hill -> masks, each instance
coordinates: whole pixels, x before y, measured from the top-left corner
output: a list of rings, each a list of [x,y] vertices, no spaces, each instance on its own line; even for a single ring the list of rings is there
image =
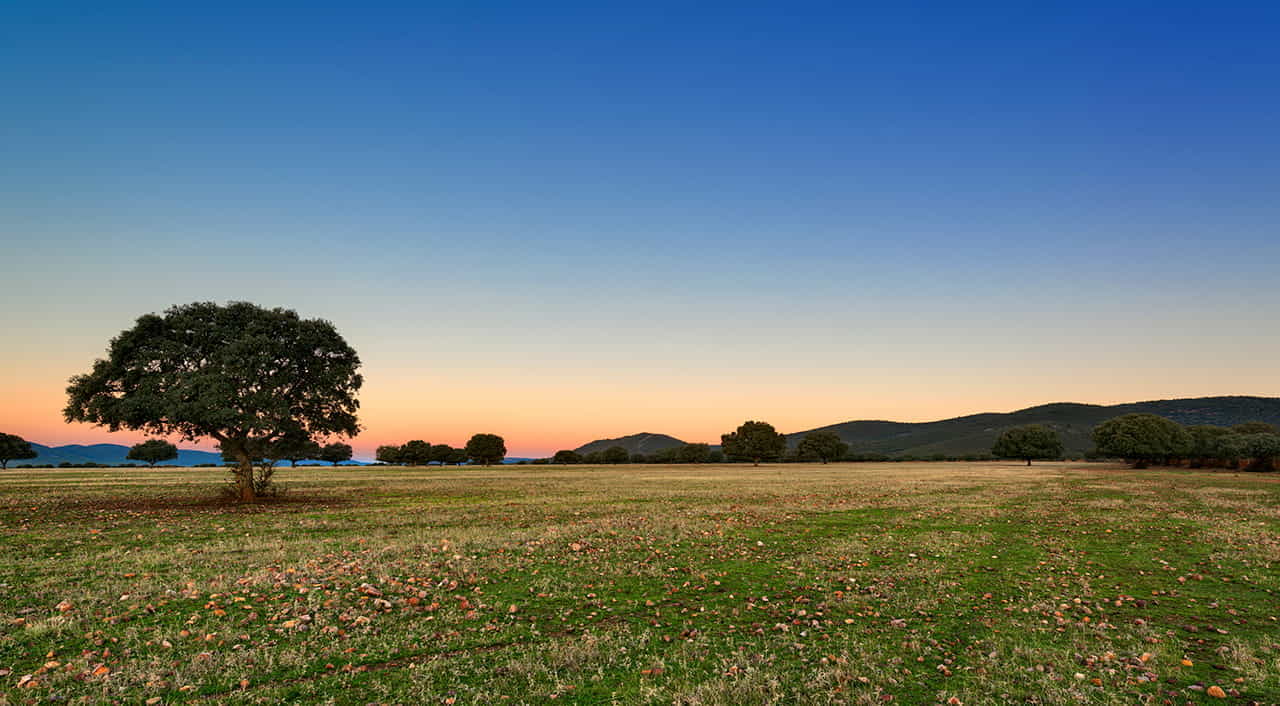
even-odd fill
[[[907,423],[884,421],[852,421],[789,434],[788,441],[793,446],[809,431],[833,431],[851,445],[855,453],[874,453],[892,456],[927,456],[935,454],[954,456],[988,453],[998,434],[1007,428],[1029,424],[1043,424],[1058,431],[1068,455],[1081,455],[1092,449],[1091,428],[1108,419],[1128,413],[1152,413],[1186,425],[1207,424],[1226,426],[1257,420],[1280,424],[1280,398],[1246,397],[1209,397],[1200,398],[1148,401],[1106,406],[1075,403],[1053,403],[1007,413],[984,413],[931,422]]]
[[[1092,429],[1101,422],[1127,413],[1152,413],[1186,425],[1207,424],[1227,426],[1255,420],[1280,425],[1280,398],[1237,396],[1224,396],[1136,402],[1109,406],[1077,403],[1051,403],[1007,413],[983,413],[930,422],[913,423],[878,420],[851,421],[788,434],[788,443],[793,447],[805,434],[815,431],[832,431],[850,444],[854,454],[881,454],[892,457],[907,456],[926,457],[937,454],[949,456],[984,455],[989,452],[997,436],[1007,428],[1029,424],[1043,424],[1058,431],[1068,456],[1082,456],[1093,448]],[[612,439],[597,440],[578,448],[579,454],[603,450],[614,445],[622,446],[632,453],[648,453],[686,443],[673,437],[661,434],[643,433]]]
[[[604,439],[593,441],[578,447],[575,451],[581,454],[585,454],[597,451],[603,451],[613,446],[620,446],[624,448],[630,453],[637,453],[650,454],[668,448],[683,446],[686,442],[664,434],[639,433],[613,439]]]
[[[29,464],[50,464],[57,465],[64,462],[78,465],[86,463],[108,464],[142,463],[126,459],[130,447],[117,444],[68,445],[53,447],[32,443],[32,447],[38,454],[37,458],[10,463],[11,467]],[[203,463],[221,463],[220,453],[189,449],[179,449],[177,459],[163,462],[157,465],[190,466]]]

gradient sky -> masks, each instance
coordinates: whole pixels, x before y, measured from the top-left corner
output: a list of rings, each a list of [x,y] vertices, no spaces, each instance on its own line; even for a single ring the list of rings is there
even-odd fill
[[[0,429],[46,444],[139,439],[61,421],[66,378],[83,371],[137,315],[196,300],[248,300],[331,320],[363,357],[366,380],[357,455],[412,438],[457,445],[479,430],[504,434],[512,455],[540,455],[602,437],[649,430],[709,442],[747,418],[765,418],[787,432],[857,418],[924,420],[1066,400],[1103,403],[1216,394],[1280,395],[1280,332],[1280,5],[1259,2],[883,3],[269,3],[10,1],[0,4],[0,278]]]

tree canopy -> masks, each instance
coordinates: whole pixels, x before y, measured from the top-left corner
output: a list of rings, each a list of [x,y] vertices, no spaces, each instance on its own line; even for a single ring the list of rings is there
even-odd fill
[[[552,462],[556,464],[578,464],[583,462],[582,455],[572,450],[561,450],[556,452],[552,458]]]
[[[799,457],[803,459],[809,459],[818,458],[824,465],[831,460],[837,460],[848,454],[850,447],[835,432],[823,431],[815,431],[805,435],[798,444],[796,450]]]
[[[481,433],[473,436],[465,446],[465,455],[473,461],[487,466],[493,463],[501,463],[507,452],[503,438],[495,434]]]
[[[430,443],[422,440],[410,440],[400,447],[399,456],[399,463],[410,466],[425,465],[429,464],[432,459],[432,447]]]
[[[19,436],[6,433],[0,433],[0,469],[7,469],[8,462],[15,460],[22,460],[35,458],[39,455],[26,440]]]
[[[725,454],[731,458],[753,461],[753,465],[758,465],[761,460],[771,460],[779,458],[786,452],[786,437],[778,432],[770,423],[759,421],[746,421],[733,432],[722,435],[722,447]]]
[[[1216,461],[1220,461],[1228,456],[1222,443],[1224,438],[1232,434],[1231,430],[1226,428],[1212,425],[1195,425],[1186,428],[1191,443],[1187,455],[1193,467],[1201,467]]]
[[[1185,457],[1192,450],[1192,437],[1182,425],[1165,418],[1151,414],[1128,414],[1105,421],[1094,429],[1093,438],[1100,455],[1121,458],[1132,464],[1136,468],[1143,468],[1152,463],[1166,463],[1175,458]]]
[[[444,444],[435,444],[430,447],[430,453],[429,458],[431,462],[437,462],[443,465],[448,464],[455,450],[450,445]]]
[[[393,445],[379,446],[376,451],[376,460],[387,464],[416,466],[437,463],[444,465],[466,461],[465,457],[457,458],[458,450],[446,444],[434,444],[421,440],[412,440],[399,446]]]
[[[401,447],[396,445],[384,445],[377,447],[374,460],[393,465],[399,465],[401,462]]]
[[[1063,445],[1056,431],[1046,426],[1034,424],[1007,429],[1000,434],[992,448],[991,455],[1001,458],[1014,458],[1024,460],[1029,467],[1033,460],[1051,460],[1060,458],[1063,453]]]
[[[710,456],[710,448],[708,443],[688,443],[680,447],[677,447],[676,455],[680,463],[703,463],[707,462]]]
[[[212,438],[238,463],[233,472],[241,501],[254,501],[253,466],[248,444],[251,437],[273,442],[292,432],[314,439],[330,435],[353,436],[359,432],[356,395],[362,384],[358,356],[328,321],[300,318],[296,312],[279,308],[267,309],[243,301],[221,305],[204,302],[171,307],[161,315],[147,314],[111,341],[105,358],[95,361],[90,372],[70,379],[64,416],[68,422],[88,422],[116,431],[126,429],[187,439]]]
[[[1252,421],[1234,425],[1231,429],[1232,432],[1238,434],[1280,434],[1280,428],[1270,423],[1259,421]]]
[[[605,449],[602,455],[603,462],[611,464],[621,464],[629,462],[630,458],[630,454],[624,447],[615,445]]]
[[[346,461],[351,460],[353,453],[352,447],[348,444],[335,442],[326,445],[322,447],[318,459],[328,462],[336,466]]]
[[[1276,471],[1276,461],[1280,456],[1280,434],[1263,432],[1229,434],[1220,439],[1223,448],[1222,455],[1227,458],[1249,460],[1246,470],[1255,471]]]
[[[272,443],[268,452],[278,461],[287,460],[292,467],[296,467],[298,462],[307,459],[320,459],[322,448],[319,444],[304,433],[293,431],[286,434]]]
[[[179,455],[176,445],[161,439],[151,439],[135,445],[131,447],[126,457],[129,460],[139,460],[147,463],[153,467],[159,462],[176,459]]]

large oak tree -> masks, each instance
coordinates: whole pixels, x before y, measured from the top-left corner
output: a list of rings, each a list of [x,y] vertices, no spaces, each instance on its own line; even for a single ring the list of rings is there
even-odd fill
[[[187,440],[213,438],[236,464],[232,471],[240,500],[250,502],[256,499],[250,439],[271,443],[291,433],[313,439],[330,435],[353,436],[359,432],[356,395],[362,384],[358,356],[328,321],[300,318],[296,312],[279,308],[267,309],[243,301],[221,305],[203,302],[171,307],[163,315],[147,314],[110,342],[106,358],[95,361],[89,373],[71,378],[64,415],[67,421],[93,423],[115,431],[128,428],[158,435],[178,435]]]

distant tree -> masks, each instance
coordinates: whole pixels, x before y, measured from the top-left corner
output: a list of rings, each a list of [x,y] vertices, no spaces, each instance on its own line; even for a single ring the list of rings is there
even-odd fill
[[[428,442],[421,440],[412,440],[405,443],[400,449],[400,462],[406,465],[413,466],[424,465],[429,464],[432,458],[432,446]]]
[[[603,451],[602,459],[605,463],[614,464],[618,464],[627,463],[630,459],[630,454],[623,446],[612,446]]]
[[[339,465],[344,462],[351,460],[354,451],[350,445],[343,443],[331,443],[322,447],[321,452],[318,456],[319,460],[329,462],[335,466]]]
[[[1007,429],[1001,433],[992,448],[991,455],[1001,458],[1013,458],[1025,460],[1027,465],[1031,465],[1033,460],[1052,460],[1060,458],[1063,453],[1063,445],[1056,431],[1044,426],[1035,424]]]
[[[431,446],[430,455],[430,462],[439,462],[442,466],[447,464],[450,456],[454,450],[452,447],[446,444],[436,444]]]
[[[598,464],[603,463],[603,452],[598,450],[589,452],[583,455],[583,462],[589,464]]]
[[[1222,441],[1226,437],[1232,434],[1231,430],[1223,427],[1208,425],[1197,425],[1186,428],[1190,439],[1190,446],[1187,454],[1193,468],[1220,463],[1231,454],[1225,453]]]
[[[1151,414],[1128,414],[1108,420],[1094,429],[1093,438],[1099,455],[1124,459],[1136,468],[1144,468],[1153,463],[1167,463],[1173,459],[1183,457],[1190,452],[1193,440],[1184,427],[1168,419]]]
[[[241,301],[224,306],[205,302],[172,307],[162,315],[148,314],[111,341],[106,359],[94,362],[91,372],[71,378],[64,416],[68,422],[89,422],[114,430],[137,430],[161,436],[178,435],[187,440],[211,437],[237,460],[232,472],[241,502],[252,502],[256,497],[253,479],[253,462],[247,445],[252,437],[265,437],[273,441],[292,431],[314,437],[334,434],[351,437],[358,433],[356,394],[362,385],[357,355],[328,321],[301,319],[293,310],[266,309]]]
[[[556,452],[552,458],[552,462],[556,464],[578,464],[583,462],[582,455],[572,450],[561,450]]]
[[[1269,423],[1258,421],[1252,421],[1234,425],[1230,430],[1237,434],[1280,434],[1280,429]]]
[[[673,464],[681,462],[680,453],[680,447],[668,447],[659,449],[650,454],[648,459],[650,463],[661,464]]]
[[[785,436],[777,432],[770,423],[758,421],[746,421],[735,431],[721,436],[722,446],[725,454],[731,458],[750,460],[758,466],[761,460],[779,459],[787,449]]]
[[[652,461],[648,455],[639,452],[631,453],[630,459],[630,463],[635,464],[642,464],[649,463]]]
[[[153,467],[159,462],[178,458],[178,448],[173,444],[161,439],[151,439],[135,445],[131,447],[126,457],[127,459],[142,461]]]
[[[474,461],[487,466],[493,463],[501,463],[507,452],[503,438],[495,434],[481,433],[473,436],[466,445],[465,450],[467,457]]]
[[[849,452],[850,448],[835,432],[823,432],[819,431],[806,434],[797,445],[796,449],[798,457],[802,459],[818,458],[824,465],[831,460],[837,460],[843,457]]]
[[[0,469],[7,469],[7,464],[12,460],[24,460],[38,457],[38,453],[32,448],[31,444],[19,436],[0,432]]]
[[[396,445],[383,445],[376,448],[375,458],[377,461],[391,465],[402,465],[401,451],[401,447]]]
[[[1276,471],[1276,459],[1280,456],[1280,433],[1254,433],[1232,434],[1222,437],[1221,442],[1225,456],[1235,459],[1245,459],[1250,461],[1245,470],[1263,472]]]
[[[680,462],[685,463],[703,463],[707,462],[710,456],[710,448],[708,444],[704,443],[689,443],[676,448],[676,453]]]
[[[722,450],[717,449],[710,452],[707,459],[709,463],[723,463],[725,460],[725,456]]]
[[[310,459],[319,459],[322,449],[320,445],[303,432],[293,431],[270,444],[267,453],[276,459],[282,461],[286,460],[290,462],[291,467],[296,467],[299,461]]]
[[[469,459],[464,448],[452,448],[447,458],[447,463],[459,466],[466,462]]]

